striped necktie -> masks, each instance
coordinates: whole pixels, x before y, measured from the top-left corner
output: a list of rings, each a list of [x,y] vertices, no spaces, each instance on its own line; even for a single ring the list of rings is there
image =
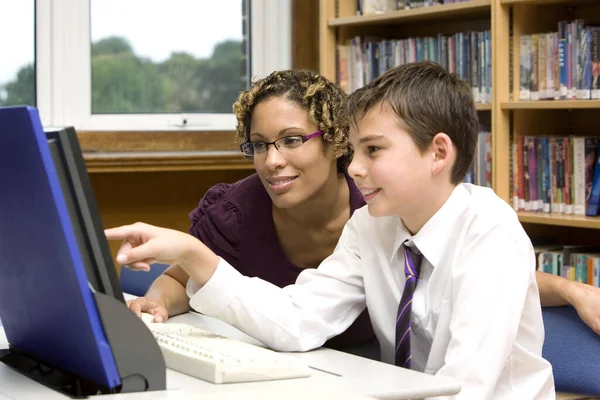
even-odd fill
[[[404,289],[398,308],[396,324],[396,338],[395,365],[407,368],[411,368],[411,348],[410,344],[411,318],[412,301],[418,278],[423,257],[419,252],[408,247],[406,241],[402,245],[405,253],[404,262],[404,267],[406,278]]]

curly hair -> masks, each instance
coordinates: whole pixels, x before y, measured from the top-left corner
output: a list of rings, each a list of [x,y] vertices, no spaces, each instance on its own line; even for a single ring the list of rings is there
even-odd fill
[[[237,121],[237,140],[243,143],[249,141],[251,120],[254,107],[262,101],[275,97],[282,97],[293,102],[307,111],[310,119],[323,133],[322,137],[325,142],[331,146],[334,153],[340,155],[337,161],[338,172],[344,172],[349,161],[348,144],[349,121],[346,104],[346,95],[342,89],[319,74],[308,70],[293,69],[291,70],[275,71],[265,78],[256,81],[248,90],[242,91],[233,106]]]

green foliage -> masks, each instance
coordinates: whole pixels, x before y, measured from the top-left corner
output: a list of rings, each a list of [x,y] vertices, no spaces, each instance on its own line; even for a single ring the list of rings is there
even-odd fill
[[[242,61],[241,43],[236,41],[225,41],[216,45],[211,58],[199,65],[197,76],[200,77],[196,91],[200,93],[205,102],[203,109],[205,112],[226,113],[232,112],[232,105],[241,90],[245,89],[245,83],[243,79],[245,73],[243,69],[245,66]]]
[[[17,105],[35,105],[35,72],[32,64],[28,64],[20,69],[17,74],[17,80],[7,83],[3,89],[0,85],[0,95],[4,88],[5,98],[0,97],[0,106]]]
[[[169,89],[169,81],[163,76],[159,75],[156,65],[148,60],[141,59],[130,53],[121,53],[114,55],[104,55],[92,57],[92,113],[96,114],[119,113],[156,113],[165,112],[164,106],[167,101]]]
[[[161,63],[155,63],[148,59],[135,55],[133,48],[123,37],[109,37],[92,44],[92,112],[96,114],[129,113],[178,113],[183,112],[230,113],[232,105],[241,90],[245,89],[244,72],[245,62],[242,55],[241,42],[228,40],[216,45],[210,58],[198,59],[188,53],[172,53],[168,59]],[[4,100],[0,99],[0,105],[27,104],[34,104],[35,73],[32,64],[21,68],[15,80],[0,88],[0,94],[5,93]]]
[[[131,46],[127,40],[123,38],[114,36],[101,39],[92,46],[92,57],[104,55],[113,55],[123,53],[128,53],[133,54],[133,50]]]

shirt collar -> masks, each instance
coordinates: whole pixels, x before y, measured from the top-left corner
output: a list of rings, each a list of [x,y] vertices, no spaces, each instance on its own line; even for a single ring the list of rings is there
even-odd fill
[[[470,194],[465,185],[459,184],[453,191],[449,198],[437,212],[430,218],[416,235],[411,235],[400,218],[397,227],[393,250],[391,255],[390,262],[398,251],[405,240],[409,240],[409,244],[412,242],[434,268],[439,265],[444,255],[445,250],[450,243],[454,241],[454,237],[460,228],[458,222],[464,211],[468,206],[468,201]]]

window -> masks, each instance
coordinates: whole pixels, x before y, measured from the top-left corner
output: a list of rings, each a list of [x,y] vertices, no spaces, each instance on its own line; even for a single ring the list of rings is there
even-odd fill
[[[0,106],[17,105],[22,104],[35,105],[35,23],[34,0],[0,0],[0,15],[4,17],[0,26],[0,52],[2,60],[0,64]],[[7,18],[8,14],[12,17]]]
[[[43,122],[52,125],[72,125],[81,130],[232,130],[236,126],[231,107],[239,92],[247,86],[251,77],[264,76],[274,69],[290,68],[290,0],[228,0],[210,1],[188,0],[56,0],[36,2],[38,15],[45,17],[38,22],[38,38],[47,46],[38,46],[39,70],[45,66],[38,74],[38,102]],[[51,33],[42,37],[41,30]],[[41,59],[46,50],[48,56]]]
[[[245,34],[242,28],[242,0],[223,0],[210,2],[193,0],[150,1],[146,0],[91,0],[91,114],[196,113],[230,113],[232,104],[240,91],[246,87],[246,61],[242,47]],[[142,9],[144,10],[133,25],[130,20]]]

